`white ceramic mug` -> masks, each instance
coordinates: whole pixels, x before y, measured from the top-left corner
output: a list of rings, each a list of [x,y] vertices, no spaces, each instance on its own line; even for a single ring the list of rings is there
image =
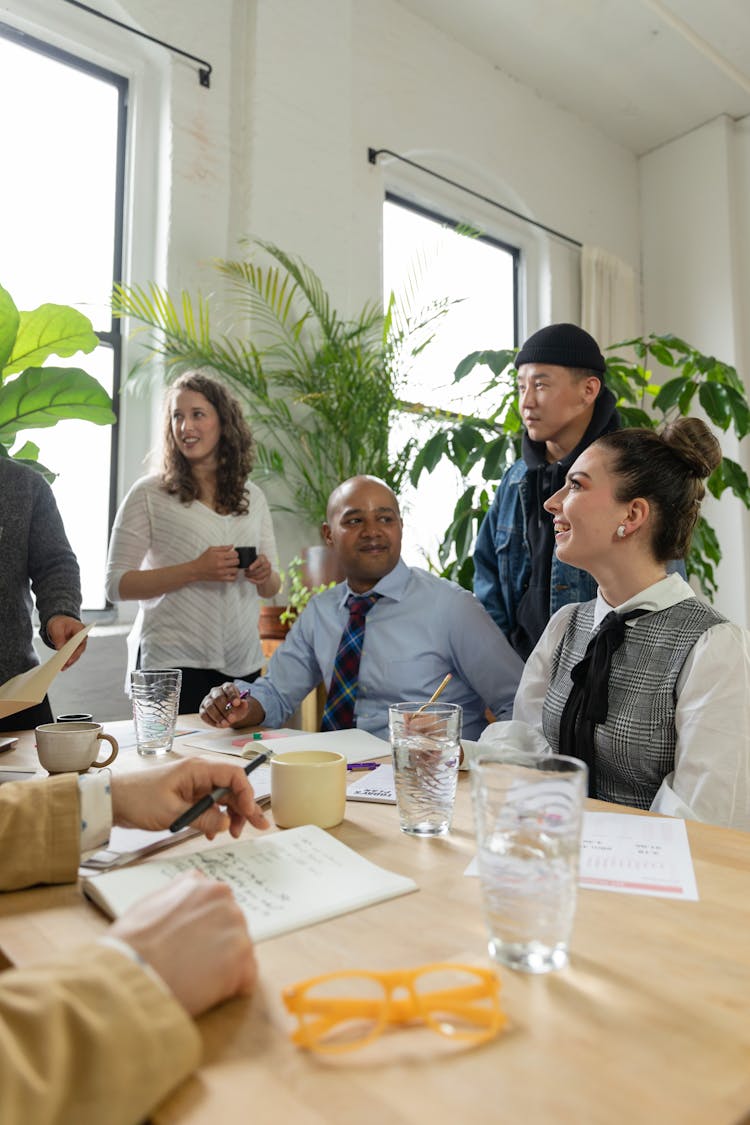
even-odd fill
[[[346,758],[338,752],[319,750],[300,750],[275,754],[271,760],[271,806],[276,826],[287,828],[310,824],[323,828],[330,828],[340,823],[344,817],[346,801]]]
[[[41,764],[50,774],[70,772],[85,773],[90,767],[101,768],[112,763],[117,755],[119,747],[114,737],[104,732],[101,724],[93,722],[54,722],[38,726],[35,731],[38,757]],[[98,760],[101,740],[111,743],[112,751],[104,761]]]

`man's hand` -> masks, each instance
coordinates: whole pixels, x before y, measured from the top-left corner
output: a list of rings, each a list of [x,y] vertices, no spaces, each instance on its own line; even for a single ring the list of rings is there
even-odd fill
[[[46,625],[46,632],[55,649],[59,650],[72,637],[85,628],[83,622],[65,615],[55,615],[49,619]],[[86,647],[87,639],[85,637],[61,670],[69,668],[80,658]]]
[[[257,966],[245,919],[227,884],[205,878],[199,871],[190,871],[178,876],[173,882],[140,900],[111,927],[110,934],[125,942],[155,970],[190,1015],[197,1016],[223,1000],[251,992],[257,977]]]
[[[179,815],[215,788],[225,787],[231,790],[222,802],[226,809],[215,804],[192,823],[210,839],[228,828],[233,837],[237,838],[248,821],[257,829],[265,829],[270,825],[255,800],[252,787],[242,767],[225,762],[198,758],[187,758],[179,762],[133,773],[115,773],[111,779],[113,822],[121,826],[155,830],[167,828]]]
[[[242,700],[239,690],[233,682],[227,682],[215,688],[202,700],[200,707],[200,717],[212,726],[226,727],[259,726],[265,717],[265,712],[261,705],[251,697]]]

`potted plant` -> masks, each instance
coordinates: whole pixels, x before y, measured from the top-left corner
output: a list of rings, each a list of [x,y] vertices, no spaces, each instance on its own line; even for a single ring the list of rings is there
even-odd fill
[[[259,467],[286,482],[290,502],[274,506],[301,516],[311,526],[321,526],[329,494],[339,482],[357,473],[368,472],[383,478],[398,495],[418,446],[414,437],[392,451],[390,439],[394,415],[408,407],[399,397],[411,360],[432,340],[437,322],[452,304],[447,298],[415,313],[392,294],[385,311],[379,303],[366,304],[355,318],[344,317],[335,309],[318,275],[303,260],[259,238],[250,242],[248,259],[214,261],[215,270],[229,283],[230,330],[220,334],[212,328],[215,317],[226,312],[219,301],[182,293],[177,302],[160,286],[116,286],[113,298],[114,315],[134,319],[146,333],[147,352],[132,375],[136,381],[165,369],[168,380],[187,368],[205,367],[229,381],[246,402],[258,443]],[[254,260],[263,254],[268,265]]]
[[[516,405],[514,350],[470,352],[455,368],[454,383],[459,381],[478,365],[486,366],[491,374],[480,394],[477,412],[472,416],[460,416],[439,411],[430,412],[434,431],[414,459],[410,475],[415,486],[423,471],[431,472],[444,456],[459,467],[467,487],[458,501],[440,547],[438,570],[471,589],[473,574],[472,548],[481,522],[505,469],[521,455],[522,423]],[[740,440],[750,431],[750,404],[735,368],[700,352],[677,336],[652,334],[611,346],[609,353],[628,347],[634,350],[635,362],[614,353],[607,358],[607,383],[618,398],[618,409],[625,425],[655,428],[677,415],[687,415],[697,401],[712,422],[724,432],[731,426]],[[716,534],[704,516],[700,516],[686,564],[687,574],[695,577],[709,600],[716,591],[715,567],[722,557]],[[707,487],[716,498],[729,488],[750,509],[750,486],[744,469],[726,456],[708,480]],[[649,363],[651,358],[676,373],[662,385],[654,383]],[[476,466],[481,466],[482,485],[469,484],[467,477]]]
[[[98,346],[99,341],[88,318],[68,305],[44,304],[29,312],[19,311],[9,292],[0,286],[0,456],[13,458],[38,470],[51,480],[56,475],[38,461],[39,447],[28,440],[18,450],[13,450],[18,434],[28,429],[49,427],[66,418],[87,420],[100,425],[112,424],[116,421],[108,394],[98,381],[79,367],[42,366],[50,356],[69,357],[79,352],[90,353]]]

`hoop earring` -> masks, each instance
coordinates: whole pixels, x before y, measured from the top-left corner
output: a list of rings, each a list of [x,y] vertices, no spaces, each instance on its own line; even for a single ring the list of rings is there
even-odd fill
[[[626,527],[622,524],[617,527],[616,532],[618,539],[624,539],[626,535]]]

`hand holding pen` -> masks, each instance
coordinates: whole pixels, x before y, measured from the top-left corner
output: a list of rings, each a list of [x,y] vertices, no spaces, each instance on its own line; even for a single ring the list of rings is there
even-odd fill
[[[236,684],[230,681],[214,688],[203,700],[200,707],[200,717],[214,727],[249,726],[261,726],[266,713],[261,705],[252,696],[248,688],[240,691]]]

